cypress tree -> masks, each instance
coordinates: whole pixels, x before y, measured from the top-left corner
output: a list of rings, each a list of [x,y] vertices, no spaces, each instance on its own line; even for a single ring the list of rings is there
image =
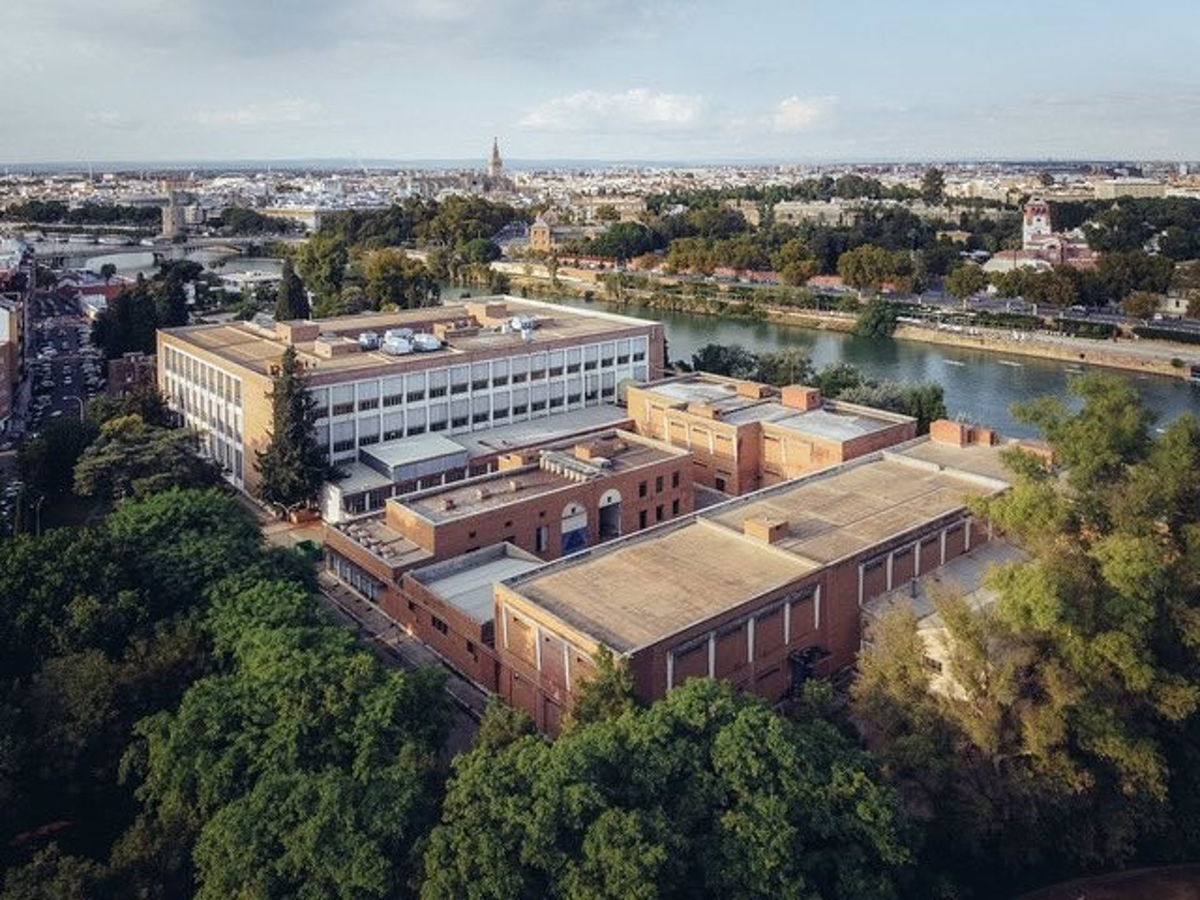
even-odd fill
[[[299,276],[295,273],[292,261],[288,258],[283,265],[281,282],[278,289],[275,307],[275,318],[280,321],[309,318],[311,311],[305,287]]]
[[[334,474],[328,464],[326,452],[317,442],[315,434],[315,402],[307,388],[307,381],[294,347],[290,346],[284,352],[279,370],[275,376],[271,395],[273,416],[267,449],[256,452],[260,481],[257,494],[263,501],[286,512],[312,503],[324,481]]]

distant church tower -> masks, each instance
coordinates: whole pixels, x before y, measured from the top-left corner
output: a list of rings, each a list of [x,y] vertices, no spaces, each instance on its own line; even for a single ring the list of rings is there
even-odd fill
[[[1022,234],[1023,240],[1023,248],[1030,249],[1038,245],[1052,234],[1049,204],[1039,198],[1035,198],[1025,205],[1024,210]]]
[[[500,179],[503,174],[503,165],[498,146],[498,141],[495,137],[493,141],[493,146],[487,172],[489,178],[494,179]]]

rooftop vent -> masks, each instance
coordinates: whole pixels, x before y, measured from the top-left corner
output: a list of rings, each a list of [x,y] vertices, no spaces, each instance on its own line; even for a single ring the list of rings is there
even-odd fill
[[[788,536],[790,532],[790,527],[787,520],[773,517],[761,516],[746,518],[743,523],[743,532],[746,537],[767,544],[774,544]]]

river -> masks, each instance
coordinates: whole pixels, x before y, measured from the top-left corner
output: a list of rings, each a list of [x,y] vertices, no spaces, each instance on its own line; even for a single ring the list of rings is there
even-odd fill
[[[755,352],[790,347],[801,347],[818,368],[841,361],[855,365],[868,377],[876,380],[929,381],[943,385],[948,413],[988,425],[1009,436],[1031,436],[1035,431],[1011,417],[1011,404],[1046,394],[1067,398],[1067,379],[1091,367],[1069,366],[1062,362],[900,340],[859,338],[848,334],[777,324],[665,311],[636,305],[619,306],[564,296],[561,301],[567,305],[596,308],[663,322],[666,331],[671,359],[689,359],[694,351],[707,343],[739,344]],[[1160,425],[1187,411],[1200,417],[1200,387],[1178,379],[1103,369],[1132,383],[1147,406],[1158,414]]]

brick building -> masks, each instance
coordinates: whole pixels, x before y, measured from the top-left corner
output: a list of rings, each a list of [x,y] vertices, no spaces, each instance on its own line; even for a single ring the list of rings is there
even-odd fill
[[[458,435],[615,402],[618,382],[660,377],[663,369],[663,325],[592,310],[580,310],[506,297],[492,297],[473,302],[384,314],[367,314],[316,321],[256,321],[174,328],[158,331],[158,383],[172,408],[203,434],[205,451],[221,464],[234,484],[249,491],[256,487],[255,452],[265,447],[271,416],[271,379],[288,344],[297,348],[320,414],[316,434],[335,465],[357,462],[362,449],[429,434]],[[379,347],[377,340],[391,332],[397,338]]]
[[[695,482],[732,495],[744,494],[907,441],[916,436],[916,420],[908,416],[823,399],[818,390],[797,385],[779,389],[753,382],[697,373],[632,387],[627,392],[628,414],[638,432],[689,450],[693,456]]]
[[[517,451],[500,458],[496,472],[387,500],[384,512],[326,526],[326,564],[337,576],[380,605],[393,618],[480,685],[494,692],[499,679],[493,639],[491,581],[692,512],[694,498],[687,452],[625,431],[611,429],[537,449]]]
[[[144,385],[151,385],[155,384],[156,362],[154,355],[149,355],[139,352],[131,352],[108,361],[106,392],[111,397],[123,397]]]
[[[861,607],[868,601],[965,554],[991,539],[990,526],[972,519],[966,501],[1006,489],[1006,472],[990,433],[940,429],[927,438],[741,497],[613,543],[511,577],[495,586],[494,637],[500,669],[498,692],[507,702],[530,713],[541,729],[555,734],[601,643],[628,660],[638,698],[651,702],[691,676],[718,676],[774,702],[810,674],[828,674],[852,664],[861,641]]]

